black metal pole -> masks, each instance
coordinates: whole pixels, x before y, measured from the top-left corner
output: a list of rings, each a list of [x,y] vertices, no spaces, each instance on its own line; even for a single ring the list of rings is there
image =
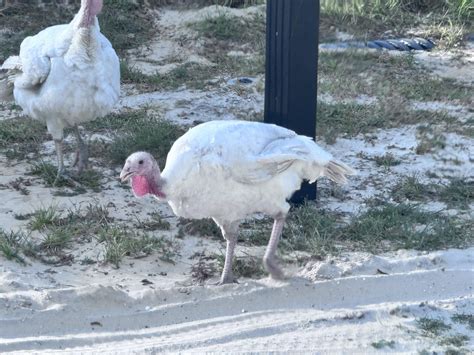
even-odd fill
[[[268,123],[274,123],[293,130],[299,134],[315,138],[316,128],[317,74],[319,21],[319,0],[267,0],[266,59],[265,112],[264,121]],[[302,187],[292,198],[292,202],[300,203],[305,199],[316,199],[316,184],[310,185],[305,182]]]

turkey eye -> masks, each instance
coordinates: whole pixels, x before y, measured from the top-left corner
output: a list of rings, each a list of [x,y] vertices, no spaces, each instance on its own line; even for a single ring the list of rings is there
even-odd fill
[[[143,160],[140,160],[139,163],[140,165],[143,164]]]

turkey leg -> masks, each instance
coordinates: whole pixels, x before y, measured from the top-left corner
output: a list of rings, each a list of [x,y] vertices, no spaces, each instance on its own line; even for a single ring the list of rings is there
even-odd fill
[[[234,254],[234,250],[237,243],[238,231],[238,224],[232,223],[234,224],[221,226],[222,233],[227,242],[225,260],[223,271],[221,276],[221,280],[216,284],[221,285],[236,282],[232,270],[233,258]]]
[[[79,130],[77,125],[74,126],[74,131],[77,141],[77,146],[76,157],[73,166],[77,166],[77,173],[79,176],[86,167],[87,169],[88,159],[88,150],[87,146],[83,141]]]
[[[54,185],[63,177],[64,173],[64,169],[63,148],[63,140],[61,139],[57,140],[55,139],[54,141],[56,150],[57,158],[58,169],[57,172],[57,176],[54,182]]]
[[[270,239],[264,256],[263,261],[265,268],[270,274],[273,279],[281,280],[285,277],[281,269],[278,265],[275,254],[277,249],[278,244],[283,228],[286,219],[286,215],[284,216],[279,216],[275,218],[273,227]]]

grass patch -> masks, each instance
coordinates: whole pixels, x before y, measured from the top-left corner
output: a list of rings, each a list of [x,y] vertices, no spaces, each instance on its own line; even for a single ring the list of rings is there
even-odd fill
[[[450,207],[455,207],[463,209],[469,209],[469,204],[474,202],[474,181],[467,181],[463,179],[451,179],[449,184],[442,186],[439,190],[438,194],[441,201],[446,203]]]
[[[430,337],[437,337],[450,330],[451,326],[445,323],[443,320],[424,317],[416,320],[416,322],[421,331],[423,336]]]
[[[212,237],[213,239],[222,240],[223,238],[222,233],[220,229],[215,222],[211,219],[196,219],[192,220],[190,219],[180,218],[178,225],[181,231],[187,234],[193,235],[197,235],[203,237]]]
[[[183,128],[167,121],[157,119],[147,116],[141,116],[141,118],[127,125],[127,129],[116,134],[114,141],[110,146],[107,152],[107,158],[114,163],[118,164],[122,164],[131,153],[138,151],[146,151],[154,156],[163,168],[166,157],[172,145],[179,137],[186,132]]]
[[[96,121],[88,123],[87,127],[90,131],[98,133],[106,133],[113,138],[112,142],[103,142],[93,146],[92,150],[97,158],[102,159],[115,164],[123,164],[126,158],[132,153],[136,151],[146,151],[155,156],[163,168],[166,157],[173,143],[182,135],[187,131],[184,128],[164,120],[152,114],[148,113],[146,109],[140,109],[138,110],[132,110],[116,114],[117,113],[107,115],[102,121]]]
[[[455,178],[450,179],[449,183],[445,184],[422,184],[416,175],[410,176],[399,182],[392,190],[392,195],[395,201],[400,202],[407,200],[416,201],[437,200],[446,203],[451,208],[469,209],[469,204],[474,202],[474,181],[467,181],[463,179]]]
[[[419,178],[415,175],[409,176],[400,181],[398,184],[396,184],[392,190],[392,195],[395,201],[399,202],[403,202],[404,200],[419,201],[434,197],[435,193],[432,186],[423,184],[419,181]]]
[[[183,86],[189,88],[202,90],[214,85],[209,79],[216,77],[219,72],[216,68],[195,63],[190,62],[181,64],[165,74],[156,73],[152,75],[148,75],[131,66],[125,61],[121,61],[121,79],[123,83],[129,83],[136,84],[141,92],[147,92],[165,90],[175,90]]]
[[[395,56],[382,52],[372,52],[347,50],[342,52],[321,52],[319,56],[319,91],[330,94],[336,98],[353,98],[363,95],[374,97],[387,101],[392,110],[399,111],[403,106],[392,104],[393,97],[403,99],[402,103],[406,104],[408,100],[428,101],[445,100],[457,100],[467,103],[472,102],[471,87],[467,84],[458,82],[452,79],[440,78],[435,78],[427,74],[425,69],[415,62],[414,57],[410,55]]]
[[[46,231],[42,241],[41,242],[38,247],[38,250],[46,252],[49,255],[58,255],[63,252],[61,251],[69,246],[72,241],[72,235],[70,229],[66,226],[61,226],[56,228],[52,228]]]
[[[32,219],[28,225],[29,230],[38,230],[43,237],[36,244],[28,243],[26,254],[48,264],[61,265],[72,262],[73,256],[64,251],[75,243],[83,243],[95,240],[104,245],[104,262],[112,263],[115,267],[119,266],[124,257],[140,258],[157,252],[161,259],[168,261],[176,254],[176,244],[162,237],[155,237],[128,227],[115,224],[113,219],[109,216],[108,209],[98,204],[91,203],[82,208],[76,207],[68,210],[64,215],[60,214],[55,206],[40,209],[34,212]],[[7,255],[13,254],[7,250]],[[0,243],[4,240],[0,239]]]
[[[461,334],[458,334],[446,337],[445,337],[440,340],[440,344],[443,345],[449,345],[457,347],[461,347],[465,345],[470,339],[468,336]]]
[[[74,176],[74,182],[78,183],[76,186],[72,181],[62,177],[56,181],[57,173],[57,167],[50,163],[41,160],[38,162],[33,162],[29,174],[40,177],[48,187],[55,187],[59,188],[66,187],[73,188],[74,194],[85,193],[87,188],[93,190],[91,191],[99,192],[101,187],[100,183],[102,176],[100,172],[96,170],[85,170],[78,176]]]
[[[265,17],[263,12],[255,14],[251,17],[242,17],[236,16],[224,11],[223,11],[216,16],[208,16],[200,21],[188,24],[191,28],[198,32],[201,37],[205,37],[209,39],[221,41],[231,41],[237,43],[241,43],[256,44],[260,45],[264,38],[265,32]]]
[[[285,251],[291,251],[298,250],[307,251],[314,254],[320,254],[324,255],[335,252],[335,241],[340,239],[340,222],[337,216],[328,212],[322,211],[316,211],[308,202],[299,207],[293,209],[290,213],[289,219],[283,231],[283,235],[280,246],[280,250]],[[267,237],[267,242],[270,234],[269,230]]]
[[[38,121],[30,118],[23,117],[21,118],[10,119],[0,121],[0,150],[4,151],[7,158],[10,159],[24,159],[29,153],[37,153],[39,149],[40,143],[48,137],[45,125]]]
[[[154,252],[158,252],[161,259],[170,263],[175,254],[174,248],[171,242],[162,237],[154,237],[123,228],[111,227],[100,232],[98,240],[104,244],[105,252],[105,261],[114,265],[117,269],[124,257],[142,258],[148,256]]]
[[[47,227],[55,224],[59,219],[60,215],[58,211],[56,206],[51,206],[46,208],[41,208],[35,211],[28,225],[31,231],[37,230],[41,230]]]
[[[376,0],[365,1],[359,0],[346,1],[342,0],[325,0],[321,2],[320,36],[322,40],[334,40],[334,26],[340,30],[356,34],[361,39],[369,38],[374,39],[380,38],[380,34],[388,31],[395,36],[404,36],[409,34],[408,30],[418,27],[422,30],[426,24],[430,24],[429,28],[424,30],[421,36],[427,36],[438,41],[440,46],[449,47],[457,43],[462,37],[464,33],[472,32],[472,21],[469,20],[472,7],[467,0],[452,1],[446,0],[423,1],[391,0],[382,1]]]
[[[137,228],[141,229],[145,231],[164,230],[170,230],[171,228],[171,223],[166,220],[162,218],[157,212],[151,214],[151,218],[150,219],[146,221],[142,221],[137,218],[137,222],[136,224]]]
[[[16,232],[10,231],[11,232],[6,232],[0,228],[0,252],[6,259],[10,260],[14,260],[22,264],[26,264],[24,257],[21,254],[25,244],[28,242],[28,237],[24,233],[20,232]]]
[[[126,0],[105,0],[103,10],[99,16],[99,20],[102,33],[109,39],[116,51],[122,54],[129,49],[136,48],[142,45],[152,38],[157,33],[154,24],[153,14],[146,11],[146,7],[140,5],[132,1]]]
[[[261,259],[250,255],[239,257],[234,257],[232,268],[233,272],[236,277],[255,278],[262,277],[266,275]],[[225,254],[215,254],[215,258],[217,262],[218,267],[219,271],[223,269],[225,261]]]
[[[387,153],[384,155],[376,156],[375,155],[374,160],[377,166],[386,168],[387,169],[390,167],[399,165],[401,164],[401,160],[397,159],[392,153]]]
[[[452,320],[457,323],[462,323],[468,325],[471,330],[474,330],[474,314],[465,314],[457,313],[459,314],[455,314],[452,316]]]
[[[374,253],[401,249],[436,250],[473,245],[474,241],[474,223],[467,221],[460,221],[456,217],[446,216],[438,212],[427,212],[420,210],[417,206],[405,204],[390,204],[383,201],[370,207],[367,211],[355,216],[349,221],[345,221],[342,215],[330,211],[317,210],[313,204],[307,203],[292,209],[286,222],[279,247],[281,253],[286,254],[296,251],[303,251],[313,255],[337,254],[342,251],[369,251]],[[239,241],[250,245],[267,246],[272,226],[272,220],[267,218],[259,221],[249,220],[243,222],[240,229]],[[211,237],[222,241],[221,232],[212,220],[190,221],[186,220],[181,223],[181,229],[190,234]]]
[[[452,247],[460,247],[468,245],[473,242],[472,224],[458,221],[454,218],[437,213],[420,211],[416,206],[401,204],[386,204],[381,207],[373,207],[366,212],[354,218],[344,230],[344,237],[358,245],[357,249],[366,250],[373,252],[398,249],[437,250]]]
[[[396,100],[390,104],[386,102],[382,102],[372,105],[362,105],[355,103],[339,103],[331,104],[323,102],[318,102],[317,113],[318,126],[317,129],[317,135],[324,138],[327,143],[333,144],[338,136],[353,137],[359,134],[365,134],[373,132],[377,129],[384,129],[395,128],[403,125],[429,122],[443,124],[450,123],[454,121],[443,114],[434,114],[428,111],[414,110],[410,110],[392,97],[392,100]],[[447,128],[455,129],[454,123],[451,126],[447,126]]]
[[[393,349],[395,348],[395,341],[391,340],[392,341],[388,341],[383,339],[382,340],[375,342],[371,343],[371,346],[375,348],[376,349],[382,349],[386,347]]]

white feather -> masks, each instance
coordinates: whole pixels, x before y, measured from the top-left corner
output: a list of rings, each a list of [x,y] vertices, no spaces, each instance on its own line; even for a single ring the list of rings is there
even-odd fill
[[[120,68],[118,58],[110,43],[100,32],[98,21],[89,28],[78,28],[78,14],[70,24],[48,27],[34,36],[25,38],[20,47],[19,60],[7,59],[3,66],[8,70],[13,62],[21,64],[14,69],[21,69],[21,73],[15,77],[13,92],[16,103],[22,107],[25,113],[31,117],[45,122],[54,139],[63,139],[63,128],[102,117],[109,112],[118,99],[120,90]]]
[[[326,152],[311,139],[279,126],[255,122],[239,121],[212,121],[200,125],[190,130],[176,141],[168,154],[165,168],[161,175],[165,183],[164,190],[168,201],[174,212],[179,216],[190,218],[202,218],[211,217],[222,223],[237,221],[254,212],[262,212],[272,216],[288,212],[289,207],[287,200],[298,189],[303,180],[313,181],[322,176],[327,176],[341,183],[345,175],[355,173],[348,166],[334,160],[330,153]]]

